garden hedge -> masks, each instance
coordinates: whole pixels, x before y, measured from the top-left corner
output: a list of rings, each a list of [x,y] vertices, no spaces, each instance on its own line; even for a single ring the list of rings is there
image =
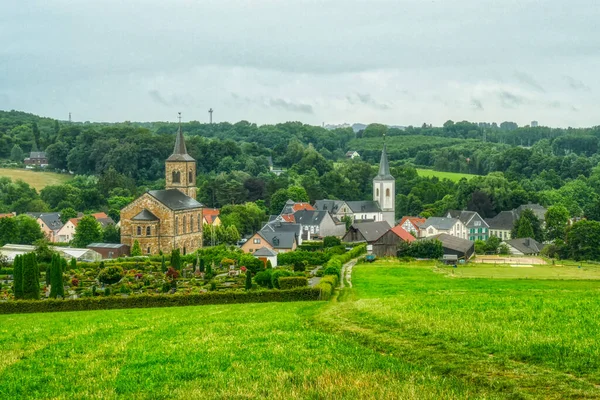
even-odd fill
[[[0,275],[13,275],[14,271],[14,269],[12,268],[0,268]]]
[[[296,276],[293,276],[289,277],[280,277],[279,280],[279,285],[281,290],[291,289],[300,287],[304,287],[308,286],[308,280],[306,277]]]
[[[323,288],[310,288],[306,287],[287,290],[271,290],[224,292],[212,292],[201,294],[192,294],[184,295],[180,294],[168,295],[134,295],[126,297],[118,296],[71,299],[60,300],[50,299],[33,301],[23,300],[0,302],[0,314],[32,313],[68,311],[104,310],[113,309],[165,307],[222,304],[274,302],[308,301],[327,300],[331,294],[326,292],[327,288],[325,284]]]
[[[332,256],[330,260],[324,265],[324,275],[332,275],[340,277],[341,269],[344,264],[366,252],[366,244],[362,244],[355,247],[351,250],[343,254],[339,255]]]
[[[337,276],[333,275],[329,275],[322,278],[318,285],[314,286],[321,291],[321,300],[329,300],[338,284],[339,280]]]

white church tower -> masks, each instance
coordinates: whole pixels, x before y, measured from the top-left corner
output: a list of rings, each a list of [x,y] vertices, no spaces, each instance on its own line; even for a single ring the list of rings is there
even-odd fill
[[[383,214],[383,221],[387,221],[391,227],[394,227],[396,223],[395,214],[395,180],[390,171],[384,135],[384,143],[380,161],[379,171],[377,175],[373,180],[373,200],[378,202]]]

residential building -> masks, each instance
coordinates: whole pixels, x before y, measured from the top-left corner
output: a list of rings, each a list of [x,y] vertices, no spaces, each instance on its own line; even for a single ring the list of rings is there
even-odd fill
[[[60,218],[60,213],[26,213],[36,219],[37,222],[45,236],[48,241],[53,242],[58,242],[58,233],[64,225]]]
[[[528,203],[509,211],[502,211],[494,217],[486,220],[486,222],[489,226],[490,235],[495,236],[505,241],[511,239],[511,232],[514,227],[516,222],[520,217],[524,210],[531,210],[541,223],[543,227],[545,223],[545,216],[547,209],[539,204]]]
[[[466,236],[466,229],[462,222],[458,218],[438,217],[430,217],[421,225],[420,232],[420,238],[434,236],[443,233],[460,238]]]
[[[74,238],[79,221],[84,217],[82,216],[70,219],[56,231],[53,242],[64,243],[68,243]],[[114,221],[104,212],[89,214],[92,216],[99,222],[102,228],[104,228],[109,225],[115,225]]]
[[[24,164],[27,166],[34,166],[45,167],[49,164],[48,163],[47,157],[45,152],[34,151],[30,152],[30,156],[24,159]]]
[[[12,217],[16,216],[16,212],[11,212],[13,213],[0,213],[0,218],[3,218]]]
[[[216,226],[221,226],[220,211],[219,209],[209,208],[203,208],[202,212],[203,218],[203,224],[207,225]]]
[[[531,238],[519,238],[515,239],[507,240],[505,242],[508,246],[510,253],[514,255],[539,255],[545,246],[542,244]]]
[[[489,224],[476,212],[472,211],[448,210],[446,217],[449,218],[455,218],[460,220],[463,226],[463,228],[461,232],[455,236],[473,241],[478,240],[487,240],[489,236]]]
[[[360,154],[358,152],[354,151],[348,151],[346,154],[346,158],[351,159],[353,159],[357,157],[360,157]]]
[[[398,225],[400,226],[406,231],[414,234],[415,238],[420,236],[420,227],[426,222],[425,218],[407,216],[403,216]]]
[[[327,211],[307,210],[299,210],[294,213],[293,216],[294,221],[302,226],[302,239],[305,240],[317,239],[329,236],[343,237],[346,231],[344,222],[336,222],[331,215]]]
[[[187,152],[184,137],[179,125],[173,152],[165,162],[165,170],[166,184],[164,190],[152,190],[147,192],[127,206],[121,210],[121,243],[133,248],[135,240],[139,243],[144,254],[170,253],[173,249],[179,249],[184,254],[192,252],[202,247],[203,231],[203,205],[196,200],[196,162]]]
[[[298,245],[298,236],[293,232],[287,232],[283,231],[279,232],[273,232],[268,230],[266,231],[260,231],[256,233],[242,245],[241,250],[247,253],[253,253],[263,248],[266,248],[276,253],[280,253],[294,251]]]
[[[327,199],[323,200],[317,200],[314,205],[314,209],[316,210],[329,212],[333,217],[341,221],[344,217],[348,217],[353,218],[354,216],[352,211],[346,202],[342,200],[332,200]]]

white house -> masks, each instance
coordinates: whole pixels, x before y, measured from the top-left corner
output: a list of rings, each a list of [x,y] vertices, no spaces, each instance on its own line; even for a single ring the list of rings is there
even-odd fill
[[[419,234],[420,237],[428,237],[437,235],[443,233],[456,237],[464,239],[467,234],[466,226],[457,218],[432,217],[427,219],[425,223],[422,224]]]
[[[253,256],[264,262],[265,266],[268,260],[269,261],[270,261],[273,268],[277,267],[277,253],[274,251],[266,247],[262,247],[254,252]]]

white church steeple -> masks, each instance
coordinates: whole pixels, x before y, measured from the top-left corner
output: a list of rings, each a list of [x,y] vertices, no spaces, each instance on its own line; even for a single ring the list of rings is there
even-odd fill
[[[383,214],[383,220],[388,222],[393,227],[396,221],[395,216],[395,180],[390,171],[385,140],[385,134],[383,138],[384,141],[378,173],[373,180],[373,200],[378,202]]]

